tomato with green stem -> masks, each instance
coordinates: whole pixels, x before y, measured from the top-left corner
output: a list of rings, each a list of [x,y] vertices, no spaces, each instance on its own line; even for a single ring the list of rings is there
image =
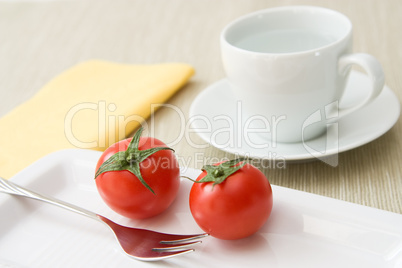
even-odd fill
[[[267,220],[270,215],[273,204],[272,188],[268,180],[262,172],[250,164],[242,162],[242,158],[213,165],[208,165],[203,167],[203,171],[197,179],[190,190],[189,203],[191,212],[196,222],[204,231],[217,238],[228,240],[240,239],[250,236],[259,230]]]
[[[155,138],[149,137],[140,137],[142,132],[142,128],[137,131],[134,137],[117,142],[104,151],[97,163],[95,178],[97,188],[100,195],[107,205],[116,212],[126,217],[134,219],[139,219],[148,218],[159,214],[168,208],[172,203],[176,197],[180,186],[180,172],[178,162],[172,149],[167,147],[165,143]]]

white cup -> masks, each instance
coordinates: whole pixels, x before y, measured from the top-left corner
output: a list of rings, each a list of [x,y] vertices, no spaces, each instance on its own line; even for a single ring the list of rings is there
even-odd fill
[[[366,105],[378,96],[384,85],[384,75],[380,64],[373,56],[361,53],[352,54],[352,25],[349,19],[339,12],[319,7],[305,6],[290,6],[263,10],[240,17],[225,27],[221,34],[221,49],[223,64],[228,80],[236,98],[242,102],[242,106],[246,114],[262,116],[266,119],[271,129],[268,139],[280,142],[299,142],[311,139],[323,134],[326,130],[328,124],[335,122],[340,118]],[[339,109],[339,101],[343,95],[349,72],[353,64],[359,65],[366,71],[372,82],[371,88],[367,88],[367,96],[354,106],[343,109]],[[311,118],[319,110],[327,116],[311,125]]]

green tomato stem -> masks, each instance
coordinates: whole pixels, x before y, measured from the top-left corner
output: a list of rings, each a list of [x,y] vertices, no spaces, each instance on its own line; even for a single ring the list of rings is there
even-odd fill
[[[218,165],[205,165],[202,169],[202,170],[207,172],[207,174],[200,180],[194,182],[199,183],[213,182],[213,186],[214,186],[223,182],[229,177],[236,172],[242,168],[246,163],[244,158],[239,158],[237,159],[236,159],[224,162]]]
[[[126,151],[122,151],[118,152],[113,155],[101,165],[95,174],[95,179],[100,175],[106,172],[115,171],[126,170],[130,172],[136,176],[144,186],[154,194],[156,194],[151,187],[144,180],[140,171],[140,164],[147,158],[153,154],[159,151],[164,150],[170,150],[174,151],[173,149],[166,147],[156,147],[144,150],[138,150],[140,138],[143,130],[141,127],[135,134],[132,139]]]

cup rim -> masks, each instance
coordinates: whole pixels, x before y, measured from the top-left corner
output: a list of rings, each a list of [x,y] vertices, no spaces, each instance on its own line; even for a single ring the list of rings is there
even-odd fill
[[[282,57],[300,55],[309,54],[317,52],[335,46],[340,43],[344,41],[347,37],[351,35],[352,29],[352,24],[350,20],[347,16],[342,13],[335,10],[323,7],[318,6],[300,5],[292,6],[283,6],[264,9],[249,13],[239,17],[232,21],[223,28],[220,35],[220,42],[242,53],[248,54],[259,55],[265,55],[269,56]],[[286,10],[309,10],[318,10],[322,12],[327,12],[332,13],[338,16],[343,18],[348,24],[348,28],[342,36],[338,38],[334,41],[326,45],[317,47],[312,49],[293,52],[282,52],[278,53],[272,52],[261,52],[244,49],[236,46],[231,43],[227,40],[226,35],[229,30],[236,25],[249,18],[257,16],[263,14],[276,12]]]

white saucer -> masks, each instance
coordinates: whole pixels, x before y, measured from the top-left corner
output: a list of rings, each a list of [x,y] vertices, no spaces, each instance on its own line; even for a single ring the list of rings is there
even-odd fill
[[[256,133],[250,133],[244,135],[245,124],[248,118],[241,110],[241,102],[236,100],[226,79],[222,79],[208,87],[195,98],[190,110],[191,128],[206,142],[224,151],[240,156],[271,160],[297,161],[318,158],[323,159],[365,144],[379,137],[389,130],[398,120],[400,113],[400,104],[395,94],[386,86],[378,98],[370,104],[356,112],[339,120],[339,122],[328,127],[326,134],[313,140],[303,143],[280,143],[274,144],[267,139],[267,135],[263,135]],[[352,70],[344,97],[341,102],[344,107],[357,102],[365,96],[365,91],[370,85],[369,78],[364,74]]]

